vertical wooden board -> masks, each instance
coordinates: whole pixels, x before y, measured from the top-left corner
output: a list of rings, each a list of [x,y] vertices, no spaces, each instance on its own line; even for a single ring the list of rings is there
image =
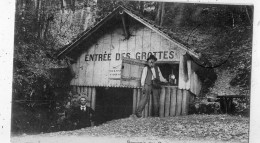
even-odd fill
[[[194,72],[194,92],[192,92],[196,95],[200,94],[199,93],[198,90],[199,92],[199,88],[198,88],[200,84],[197,74]]]
[[[143,30],[143,34],[142,41],[143,39],[142,51],[147,53],[152,51],[150,51],[151,49],[151,40],[150,42],[151,38],[151,30],[148,28],[144,28]],[[147,59],[147,55],[143,57],[143,60]]]
[[[137,108],[138,108],[141,96],[141,89],[138,89],[137,92]]]
[[[85,71],[86,75],[85,84],[86,86],[90,86],[93,85],[93,81],[94,67],[94,61],[87,61],[86,64],[86,73]],[[95,52],[95,45],[91,46],[89,50],[86,52],[89,54],[94,54]]]
[[[123,68],[122,66],[122,73],[121,71],[122,74],[122,78],[129,78],[131,73],[131,65],[128,63],[122,63]]]
[[[127,54],[126,54],[128,51],[128,45],[127,40],[124,40],[125,37],[123,36],[120,40],[120,46],[119,44],[120,48],[119,53],[121,54],[120,59],[121,61],[122,59],[122,57],[126,57]]]
[[[80,94],[80,88],[81,87],[77,86],[77,93]]]
[[[190,91],[193,92],[194,92],[194,75],[195,74],[191,73],[190,80]]]
[[[105,32],[103,36],[101,37],[103,37],[103,41],[104,45],[107,45],[111,44],[111,36],[112,32],[107,32],[109,33]]]
[[[176,112],[176,116],[177,116],[181,115],[182,105],[182,100],[183,90],[182,89],[178,89],[177,94],[177,103]]]
[[[121,74],[122,72],[122,76],[121,85],[125,86],[129,86],[130,78],[129,74],[130,76],[131,65],[127,63],[123,63],[123,68]]]
[[[179,71],[179,84],[178,85],[179,89],[185,89],[185,83],[184,78],[185,80],[184,75],[184,67],[183,69],[184,63],[183,65],[184,60],[182,55],[180,56]]]
[[[175,116],[176,114],[176,106],[177,102],[176,104],[177,98],[177,88],[173,87],[171,89],[171,99],[170,112],[170,116]]]
[[[79,83],[77,84],[82,85],[86,84],[85,83],[86,75],[86,66],[87,68],[86,64],[85,57],[86,52],[84,52],[79,58],[79,77],[78,81]]]
[[[122,60],[122,57],[126,57],[126,53],[128,52],[128,45],[127,41],[129,40],[125,40],[125,35],[124,37],[123,31],[121,28],[119,32],[123,33],[122,34],[121,36],[120,34],[119,41],[119,49],[118,53],[120,54],[120,60]]]
[[[87,96],[88,91],[86,90],[88,90],[87,86],[84,86],[84,92]]]
[[[141,60],[142,60],[142,55],[141,57],[142,52],[143,48],[142,50],[143,44],[143,38],[142,40],[143,36],[143,32],[142,28],[140,28],[136,31],[135,42],[135,54],[136,52],[135,58]]]
[[[136,108],[137,104],[137,90],[139,90],[135,88],[134,90],[133,88],[133,109],[132,113],[135,114],[136,112],[136,110],[137,106]]]
[[[85,90],[84,86],[81,86],[81,92],[84,93],[85,91]]]
[[[90,87],[89,86],[87,91],[89,92],[87,94],[89,99],[91,100],[90,105],[91,108],[92,106],[92,88]]]
[[[93,85],[97,86],[101,86],[102,84],[102,75],[103,61],[100,61],[98,60],[94,62],[94,68],[92,69],[94,73],[93,76]],[[103,52],[103,39],[99,39],[97,44],[96,45],[95,54],[102,54]],[[99,59],[99,57],[96,58]]]
[[[160,61],[162,57],[162,56],[157,52],[162,51],[161,48],[161,36],[155,32],[151,32],[151,51],[153,51],[156,53],[152,53],[157,57],[157,59]]]
[[[110,64],[109,70],[121,70],[122,65],[122,61],[111,61]],[[121,81],[119,77],[119,79],[113,79],[109,78],[109,85],[112,86],[116,87],[121,85]]]
[[[76,76],[76,64],[75,63],[71,65],[73,70],[74,73],[75,71],[75,75],[70,82],[70,86],[71,85],[75,86],[76,82],[75,84]],[[75,89],[75,91],[76,91],[76,90]]]
[[[202,84],[197,75],[197,80],[198,78],[197,82],[198,86],[197,90],[196,95],[199,95],[200,92],[202,87]]]
[[[123,32],[121,28],[119,28],[115,29],[112,33],[113,34],[112,39],[112,43],[115,44],[119,42],[124,36],[123,37]]]
[[[185,89],[189,90],[190,89],[191,79],[191,62],[189,59],[187,62],[188,78],[188,79],[185,84],[186,88]]]
[[[111,49],[110,47],[111,51],[110,49],[111,55],[111,60],[109,64],[109,69],[119,69],[117,68],[121,69],[122,63],[122,61],[121,60],[117,60],[116,61],[117,57],[116,53],[120,53],[120,40],[122,36],[122,30],[120,29],[116,29],[111,35]],[[122,83],[121,82],[120,80],[113,80],[109,79],[109,85],[114,86],[118,86]]]
[[[72,91],[74,93],[72,94],[77,93],[77,88],[74,84],[72,87]]]
[[[100,86],[107,86],[108,84],[109,65],[110,61],[106,60],[108,56],[108,54],[110,54],[111,37],[111,34],[107,33],[103,36],[103,41],[102,41],[103,43],[98,47],[100,48],[102,52],[101,52],[103,55],[102,62],[100,62],[101,69],[100,76],[99,80],[98,81]],[[104,57],[106,54],[106,58],[104,59]]]
[[[164,113],[165,99],[165,88],[163,87],[161,88],[160,97],[159,110],[159,115],[160,117],[164,117]]]
[[[75,81],[75,85],[78,86],[79,86],[80,70],[81,72],[80,67],[80,57],[77,58],[76,66],[76,70]]]
[[[145,106],[145,117],[148,117],[149,109],[149,100]]]
[[[110,63],[112,59],[110,60],[108,60],[108,57],[109,53],[110,55],[112,54],[111,51],[112,37],[112,33],[108,33],[104,35],[104,42],[103,49],[103,53],[107,54],[106,58],[104,59],[107,59],[107,60],[103,61],[102,70],[102,77],[103,79],[102,86],[108,86],[109,84],[109,73]]]
[[[135,55],[136,51],[135,52],[136,48],[135,50],[136,46],[136,30],[132,27],[130,27],[130,30],[129,30],[131,34],[131,35],[135,35],[133,36],[129,36],[131,37],[127,40],[127,44],[128,48],[127,52],[130,53],[130,58],[136,59],[136,53]]]
[[[189,91],[187,90],[183,90],[183,94],[182,105],[182,115],[187,115],[188,113],[189,98]]]
[[[138,65],[136,65],[132,64],[131,66],[130,64],[130,73],[129,73],[131,78],[132,78],[129,82],[129,86],[131,86],[132,88],[132,86],[136,87],[140,86],[139,83],[141,78],[138,77],[141,75],[138,75],[142,73],[138,73],[138,67],[139,69]]]
[[[161,59],[159,60],[164,61],[169,61],[170,60],[169,57],[170,43],[171,42],[163,37],[161,37],[161,40],[160,51],[164,51],[163,52],[161,55]]]
[[[92,89],[92,93],[91,106],[93,110],[95,110],[96,102],[96,89],[94,86]]]
[[[79,86],[80,90],[80,93],[84,92],[83,91],[83,86]]]
[[[150,93],[149,105],[148,109],[149,107],[149,111],[148,116],[152,116],[152,106],[153,108],[152,103],[152,99],[153,101],[152,96]]]
[[[194,94],[197,95],[200,93],[201,87],[201,81],[199,79],[197,74],[195,72],[194,74],[194,79],[195,77],[194,83],[195,81],[194,86],[195,84],[195,89]]]
[[[175,44],[176,43],[170,42],[170,46],[169,50],[176,52],[172,55],[174,55],[174,58],[170,60],[179,61],[180,59],[180,55],[186,54],[184,53],[187,51],[185,51]]]
[[[171,98],[170,100],[171,94],[171,88],[170,87],[166,87],[166,91],[165,104],[165,117],[168,117],[170,114],[170,102]]]

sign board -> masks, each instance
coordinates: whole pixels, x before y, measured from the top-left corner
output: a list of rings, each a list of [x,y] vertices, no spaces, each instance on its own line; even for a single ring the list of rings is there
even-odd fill
[[[110,67],[109,72],[109,79],[114,80],[122,79],[121,78],[121,73],[122,69],[121,71],[122,64],[117,65],[119,66],[114,66]]]

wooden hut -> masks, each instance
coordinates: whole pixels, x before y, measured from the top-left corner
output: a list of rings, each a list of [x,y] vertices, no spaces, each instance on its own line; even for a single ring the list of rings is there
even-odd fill
[[[59,58],[66,58],[73,61],[72,68],[75,74],[74,78],[71,80],[71,84],[77,92],[85,92],[91,99],[91,107],[98,111],[103,110],[104,116],[107,116],[107,120],[126,117],[135,112],[141,95],[140,82],[141,73],[147,58],[151,54],[155,55],[158,59],[157,64],[160,68],[164,77],[169,80],[169,75],[174,74],[177,80],[177,82],[166,85],[162,87],[160,95],[160,117],[184,115],[188,114],[188,107],[189,103],[193,97],[199,94],[201,87],[201,83],[197,75],[196,71],[199,67],[193,62],[192,58],[199,59],[198,54],[189,49],[185,44],[176,39],[169,36],[164,32],[160,30],[146,20],[138,16],[126,8],[120,6],[112,12],[94,26],[88,29],[72,42],[65,47],[63,51],[58,54]],[[143,115],[144,117],[151,116],[152,106],[150,101],[145,108]]]

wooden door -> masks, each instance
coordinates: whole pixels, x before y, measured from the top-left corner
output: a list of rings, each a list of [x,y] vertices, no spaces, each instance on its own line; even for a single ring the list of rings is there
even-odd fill
[[[140,84],[142,71],[144,67],[146,62],[144,61],[139,60],[135,59],[127,58],[123,58],[122,61],[121,79],[121,85],[127,87],[135,88],[140,87]]]

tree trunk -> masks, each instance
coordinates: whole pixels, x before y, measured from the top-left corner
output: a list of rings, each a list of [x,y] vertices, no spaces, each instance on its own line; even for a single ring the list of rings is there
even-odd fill
[[[35,11],[36,15],[34,25],[34,29],[36,32],[39,27],[39,10],[40,0],[36,0],[36,13]]]
[[[39,1],[39,5],[37,9],[38,10],[37,19],[37,24],[36,29],[38,34],[38,38],[40,38],[41,34],[41,29],[42,25],[41,27],[41,21],[42,17],[40,12],[39,12],[41,9],[42,5],[42,1],[40,0]]]
[[[162,26],[163,22],[164,15],[165,11],[165,4],[166,3],[162,2],[160,3],[159,4],[157,14],[155,21],[157,25]]]
[[[142,1],[140,1],[140,11],[143,15],[144,11],[144,2]]]
[[[64,11],[64,7],[63,0],[60,0],[61,4],[61,10],[63,14]]]
[[[71,0],[71,8],[74,13],[75,10],[75,0]]]
[[[47,17],[46,25],[45,28],[43,36],[44,34],[44,37],[42,38],[46,39],[47,37],[48,30],[50,21],[49,18],[50,17],[48,13],[46,17]]]

